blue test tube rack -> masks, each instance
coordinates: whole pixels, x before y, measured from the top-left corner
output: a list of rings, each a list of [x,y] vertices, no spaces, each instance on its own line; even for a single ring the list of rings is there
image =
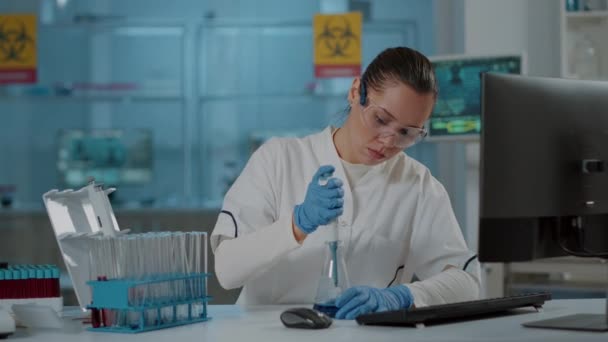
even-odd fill
[[[96,310],[109,312],[118,317],[127,317],[131,313],[138,314],[137,322],[129,322],[129,324],[116,324],[109,326],[92,327],[87,330],[98,332],[137,333],[173,327],[211,320],[207,312],[207,305],[211,297],[207,295],[206,279],[211,275],[207,273],[195,273],[193,274],[180,274],[160,275],[141,280],[114,279],[91,281],[87,282],[92,291],[92,303],[86,307],[92,311]],[[170,295],[160,298],[144,298],[141,302],[133,300],[130,295],[139,291],[144,291],[147,286],[153,285],[166,284],[170,286],[179,282],[192,284],[198,289],[194,291],[185,286],[181,294]],[[161,320],[161,311],[171,308],[173,314],[170,320]],[[187,317],[178,317],[178,307],[187,306]],[[195,315],[192,309],[195,304],[203,305],[201,315]],[[157,318],[153,324],[147,324],[147,319],[148,314],[155,314]]]

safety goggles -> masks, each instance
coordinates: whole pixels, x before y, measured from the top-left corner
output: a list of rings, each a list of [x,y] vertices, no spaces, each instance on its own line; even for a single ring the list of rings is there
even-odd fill
[[[394,136],[393,145],[403,149],[410,147],[419,142],[428,134],[424,126],[423,128],[408,126],[400,126],[393,117],[389,114],[381,107],[372,103],[370,103],[362,108],[362,120],[365,126],[376,133],[378,137],[386,139]]]

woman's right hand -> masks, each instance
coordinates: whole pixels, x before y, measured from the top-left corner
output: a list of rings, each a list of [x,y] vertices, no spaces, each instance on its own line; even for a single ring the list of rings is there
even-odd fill
[[[330,178],[335,170],[334,166],[328,165],[320,167],[309,184],[304,202],[295,206],[293,215],[295,225],[299,230],[305,234],[309,234],[315,231],[319,226],[328,224],[343,213],[343,198],[344,194],[342,181],[337,178]],[[323,185],[319,184],[320,180],[328,178],[327,183]]]

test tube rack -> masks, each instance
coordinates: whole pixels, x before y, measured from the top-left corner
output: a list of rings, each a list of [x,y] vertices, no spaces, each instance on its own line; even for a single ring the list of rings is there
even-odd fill
[[[92,311],[93,326],[87,330],[98,332],[137,333],[185,325],[209,320],[207,305],[211,297],[207,295],[207,278],[211,275],[208,273],[195,273],[191,274],[182,274],[160,275],[141,280],[115,279],[88,281],[87,284],[91,287],[93,300],[91,304],[86,307]],[[171,288],[182,286],[182,291],[176,291],[169,295],[155,296],[148,293],[151,286],[164,286]],[[178,309],[187,309],[187,315],[178,315]],[[108,316],[113,316],[114,323],[108,322]],[[171,312],[168,317],[162,313]],[[196,305],[198,310],[194,310]]]

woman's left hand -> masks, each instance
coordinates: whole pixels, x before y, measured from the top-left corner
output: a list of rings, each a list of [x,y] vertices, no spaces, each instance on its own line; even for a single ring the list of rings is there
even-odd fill
[[[383,289],[381,289],[365,286],[358,286],[347,289],[343,294],[336,299],[335,303],[338,309],[335,317],[339,319],[355,319],[358,315],[374,312],[389,311],[407,308],[413,305],[414,301],[411,291],[406,285],[399,285]]]

